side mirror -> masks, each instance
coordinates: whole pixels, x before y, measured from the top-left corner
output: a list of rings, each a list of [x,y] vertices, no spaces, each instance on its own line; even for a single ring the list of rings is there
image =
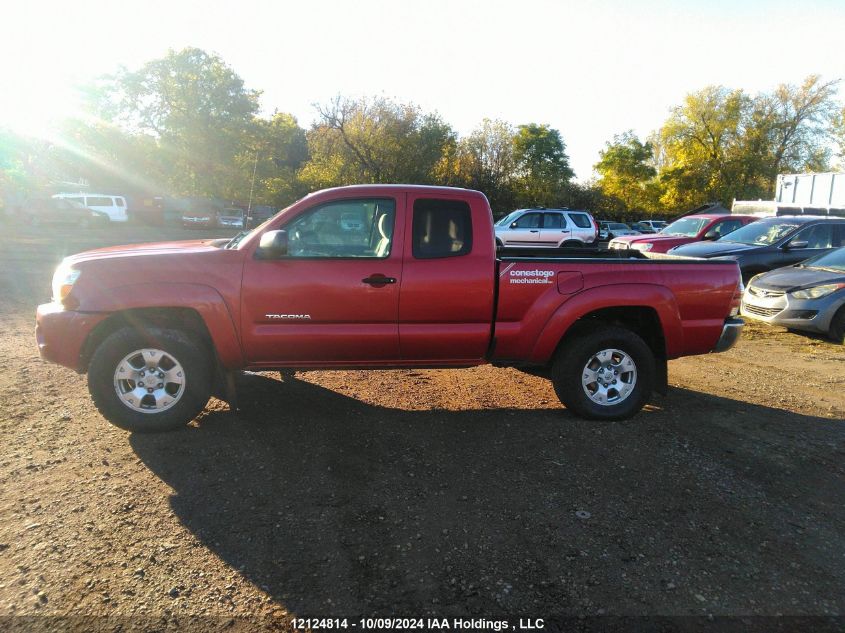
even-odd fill
[[[808,241],[804,240],[792,240],[785,245],[788,250],[797,249],[802,249],[808,247]]]
[[[286,256],[288,252],[288,236],[285,230],[266,231],[261,237],[259,245],[255,255],[260,259],[277,259]]]
[[[715,240],[719,238],[719,233],[715,230],[708,230],[703,237],[703,240],[710,241]]]
[[[515,221],[511,223],[510,226],[511,229],[516,228],[517,228],[517,221]]]

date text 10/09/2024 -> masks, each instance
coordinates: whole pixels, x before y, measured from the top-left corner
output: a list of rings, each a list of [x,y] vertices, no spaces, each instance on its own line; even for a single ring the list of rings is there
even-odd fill
[[[345,618],[293,618],[291,622],[292,628],[299,630],[330,630],[334,629],[391,630],[403,631],[410,630],[447,630],[470,631],[488,630],[497,632],[511,630],[538,631],[545,629],[545,623],[543,619],[529,619],[521,618],[515,623],[504,620],[500,620],[448,618],[360,618],[356,620],[352,620]]]

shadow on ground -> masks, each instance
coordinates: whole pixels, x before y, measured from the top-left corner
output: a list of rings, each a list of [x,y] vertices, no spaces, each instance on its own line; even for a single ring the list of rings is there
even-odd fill
[[[674,389],[653,408],[629,422],[604,424],[581,421],[561,410],[406,411],[372,406],[302,380],[282,381],[248,374],[241,385],[242,400],[253,404],[241,414],[211,413],[196,427],[174,434],[130,437],[133,449],[149,468],[175,490],[170,504],[178,518],[212,551],[288,609],[304,617],[389,614],[413,616],[524,614],[813,614],[841,612],[843,580],[843,429],[841,423]]]

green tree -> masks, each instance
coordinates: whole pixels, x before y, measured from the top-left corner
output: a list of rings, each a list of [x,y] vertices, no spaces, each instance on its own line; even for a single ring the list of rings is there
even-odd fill
[[[223,195],[236,167],[236,157],[247,149],[244,144],[251,136],[258,107],[259,91],[245,89],[243,80],[218,57],[196,48],[187,48],[180,51],[170,50],[165,57],[147,63],[135,71],[122,70],[107,80],[95,96],[101,98],[96,109],[135,137],[148,136],[155,140],[159,150],[166,156],[167,169],[164,176],[172,193],[187,195]]]
[[[424,113],[415,105],[398,103],[386,98],[351,100],[339,96],[327,104],[317,106],[319,120],[308,133],[309,160],[301,170],[300,177],[307,186],[314,188],[359,183],[432,183],[436,178],[436,170],[448,145],[454,142],[454,131],[435,113]]]
[[[516,187],[516,157],[514,149],[515,130],[510,124],[499,120],[484,119],[479,127],[466,137],[459,140],[455,149],[451,173],[446,180],[446,184],[462,186],[482,191],[486,194],[494,211],[498,214],[513,209],[517,198]]]
[[[260,119],[256,121],[249,150],[238,155],[237,160],[239,168],[232,186],[231,199],[247,200],[254,173],[255,181],[253,200],[259,200],[281,207],[286,206],[306,193],[306,187],[298,180],[298,171],[308,160],[308,148],[305,130],[298,125],[296,118],[289,114],[277,112],[269,119]]]
[[[687,96],[683,104],[675,110],[656,136],[656,144],[660,158],[660,183],[666,189],[661,201],[669,208],[688,207],[710,200],[719,200],[728,205],[733,198],[771,197],[775,175],[783,172],[824,169],[829,159],[828,135],[835,112],[836,81],[824,82],[816,75],[808,77],[800,86],[782,84],[770,93],[763,93],[752,97],[739,90],[730,90],[721,86],[711,86]]]
[[[657,172],[654,166],[653,148],[650,142],[642,143],[632,130],[614,137],[600,153],[600,160],[594,167],[600,176],[597,185],[605,195],[614,199],[623,211],[656,211],[659,207],[660,187],[656,179]]]
[[[513,146],[516,186],[518,194],[518,205],[523,206],[554,206],[558,204],[574,175],[565,151],[565,145],[559,131],[544,124],[531,123],[519,126],[513,140]]]

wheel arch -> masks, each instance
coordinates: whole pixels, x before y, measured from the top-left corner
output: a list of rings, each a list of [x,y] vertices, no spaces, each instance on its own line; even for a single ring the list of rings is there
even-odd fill
[[[120,329],[129,328],[148,335],[147,328],[154,327],[177,329],[185,332],[210,350],[215,352],[215,347],[207,326],[196,309],[180,307],[155,307],[153,308],[132,308],[113,313],[94,328],[86,339],[80,352],[80,367],[85,371],[94,352],[106,338]]]
[[[574,328],[595,327],[597,323],[619,325],[639,334],[654,351],[656,358],[668,359],[678,356],[683,347],[684,333],[676,299],[673,293],[666,287],[648,284],[625,284],[598,287],[582,293],[563,303],[551,317],[537,336],[531,355],[531,361],[544,366],[552,361],[567,337],[576,335],[579,330]]]
[[[661,393],[665,393],[668,387],[668,373],[666,343],[662,324],[656,309],[649,306],[617,306],[597,309],[582,316],[573,323],[565,332],[558,343],[549,362],[553,362],[571,341],[588,332],[593,332],[602,327],[620,327],[628,330],[640,337],[650,349],[654,357],[656,374],[655,389]]]
[[[111,289],[85,303],[84,310],[110,314],[99,323],[88,336],[82,347],[80,363],[81,370],[85,371],[91,354],[107,336],[121,327],[141,328],[145,325],[181,329],[197,337],[213,351],[224,368],[234,369],[244,366],[239,336],[230,312],[223,298],[214,288],[200,284],[137,284]],[[143,302],[149,302],[150,297],[156,302],[151,305],[138,305]]]

